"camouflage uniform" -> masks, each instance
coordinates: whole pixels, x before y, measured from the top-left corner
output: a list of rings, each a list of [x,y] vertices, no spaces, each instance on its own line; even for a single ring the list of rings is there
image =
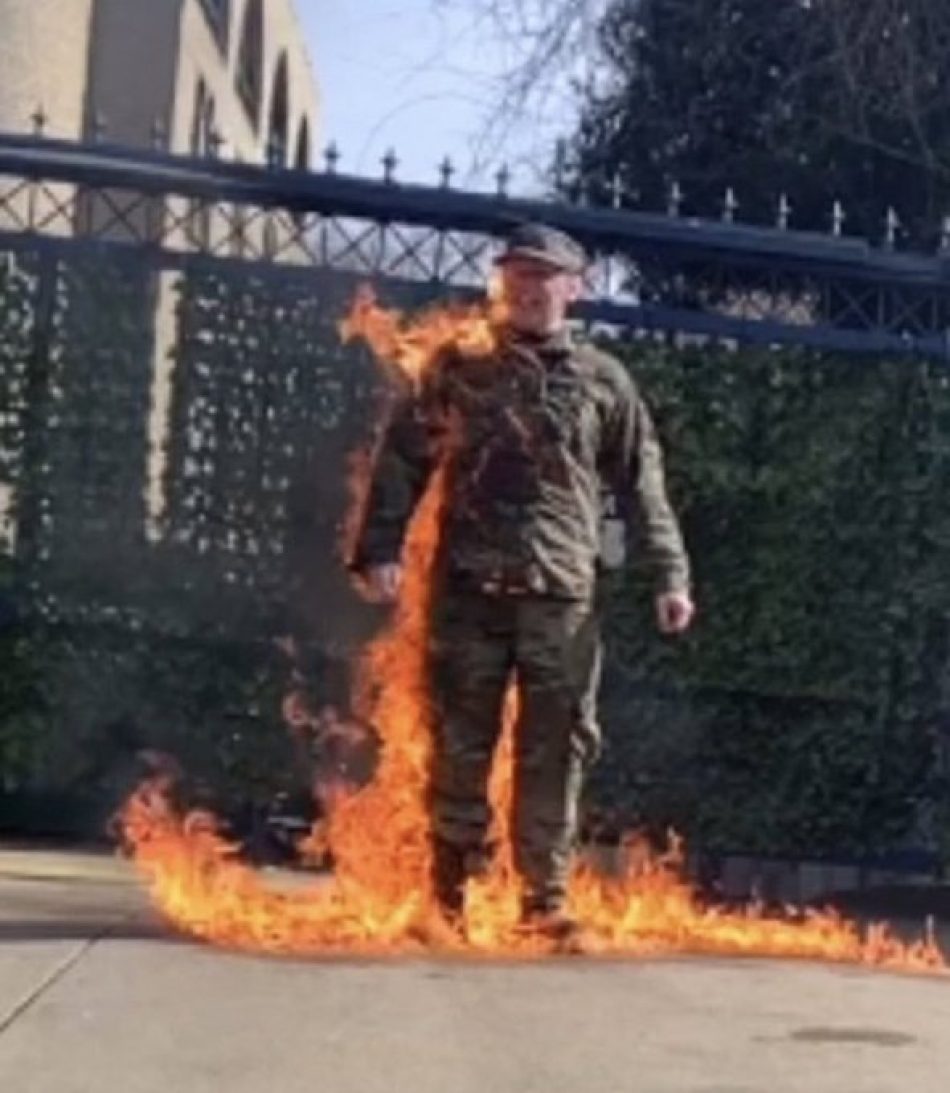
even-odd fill
[[[661,454],[650,417],[628,373],[615,359],[591,347],[574,343],[566,332],[540,341],[508,332],[492,357],[445,356],[428,374],[418,395],[403,402],[393,417],[382,446],[354,565],[358,568],[398,561],[408,520],[437,463],[446,461],[448,490],[437,570],[439,586],[431,629],[433,682],[439,712],[432,794],[436,840],[436,883],[446,903],[457,903],[462,876],[483,853],[489,817],[486,788],[508,681],[516,678],[521,702],[517,729],[514,820],[516,862],[525,882],[529,909],[557,909],[562,904],[584,772],[600,750],[596,703],[601,648],[594,600],[605,490],[631,501],[661,591],[687,590],[690,576],[680,532],[666,496]]]

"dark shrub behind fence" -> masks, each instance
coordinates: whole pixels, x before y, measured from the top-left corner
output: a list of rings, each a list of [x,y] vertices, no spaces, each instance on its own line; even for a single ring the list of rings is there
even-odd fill
[[[450,288],[468,293],[484,272],[498,233],[520,216],[543,216],[578,234],[598,258],[582,316],[625,359],[657,412],[696,570],[700,623],[685,643],[656,638],[643,574],[606,578],[610,647],[603,706],[609,746],[591,789],[594,805],[658,828],[671,824],[703,848],[780,854],[874,856],[911,844],[943,849],[946,618],[950,600],[950,398],[944,352],[946,273],[942,259],[873,251],[858,241],[515,200],[3,137],[0,141],[0,510],[4,541],[0,593],[0,827],[11,831],[100,831],[147,747],[173,752],[192,775],[198,794],[231,812],[300,786],[305,775],[280,715],[293,672],[315,703],[346,704],[348,663],[381,620],[348,587],[336,551],[347,504],[347,456],[367,440],[379,410],[382,376],[363,350],[341,348],[335,328],[361,278],[373,277],[388,301],[414,306]]]

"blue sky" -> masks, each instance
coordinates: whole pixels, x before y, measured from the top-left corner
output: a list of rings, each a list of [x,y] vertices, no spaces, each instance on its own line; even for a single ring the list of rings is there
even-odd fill
[[[457,2],[439,14],[432,0],[301,0],[299,6],[322,92],[325,136],[334,138],[344,155],[339,169],[372,176],[381,171],[380,161],[390,147],[395,148],[400,161],[397,177],[405,181],[435,182],[439,162],[448,153],[459,168],[454,184],[489,188],[502,161],[511,161],[520,193],[532,187],[531,173],[547,161],[563,115],[549,106],[543,117],[527,120],[501,138],[485,141],[486,125],[498,100],[498,79],[511,59],[489,27],[478,23],[475,6]]]

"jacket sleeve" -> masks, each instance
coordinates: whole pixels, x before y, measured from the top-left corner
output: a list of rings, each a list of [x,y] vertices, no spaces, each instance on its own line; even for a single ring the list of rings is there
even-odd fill
[[[688,591],[690,584],[690,566],[680,527],[667,495],[662,451],[650,413],[629,377],[625,376],[618,392],[612,421],[607,430],[604,456],[610,482],[617,492],[622,508],[631,512],[634,533],[652,571],[659,592]]]
[[[349,569],[360,573],[370,567],[399,561],[406,533],[414,511],[425,491],[434,468],[437,437],[434,401],[428,384],[420,393],[403,393],[395,400],[374,462],[359,529],[349,560]]]

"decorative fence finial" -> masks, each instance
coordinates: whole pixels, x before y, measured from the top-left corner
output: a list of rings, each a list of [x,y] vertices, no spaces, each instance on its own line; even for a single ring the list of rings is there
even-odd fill
[[[844,208],[840,200],[835,200],[832,212],[832,233],[836,238],[842,235],[844,224],[847,218]]]
[[[669,216],[674,217],[679,217],[684,196],[678,181],[674,179],[669,185],[667,211]]]
[[[899,216],[893,206],[890,206],[887,211],[886,220],[886,227],[885,244],[888,249],[894,249],[896,245],[897,239],[901,226],[901,222]]]
[[[780,197],[778,208],[777,227],[781,230],[788,230],[791,216],[793,209],[786,194],[784,192]]]
[[[156,116],[152,123],[151,132],[151,141],[153,149],[157,151],[163,151],[166,147],[167,132],[164,120],[160,117]]]
[[[722,220],[727,223],[734,223],[736,213],[739,208],[739,203],[737,199],[733,188],[731,186],[726,188],[723,204]]]
[[[92,127],[92,138],[94,143],[102,143],[105,137],[107,130],[107,122],[101,111],[96,110],[93,116]]]
[[[266,151],[266,160],[268,168],[272,170],[278,170],[283,167],[285,158],[283,145],[277,133],[272,133],[268,140]]]
[[[389,149],[383,158],[382,163],[384,170],[384,181],[392,184],[395,180],[395,173],[398,166],[399,162],[394,149]]]
[[[40,138],[44,136],[46,126],[49,120],[42,104],[39,104],[31,117],[33,124],[33,130],[34,136]]]
[[[215,125],[209,133],[207,138],[208,154],[211,158],[215,159],[219,158],[224,144],[224,137]]]
[[[341,158],[341,153],[335,141],[331,141],[324,153],[326,165],[326,172],[329,174],[336,174],[338,164]]]
[[[508,188],[511,177],[510,171],[507,164],[503,164],[496,175],[496,193],[499,198],[506,198],[508,195]]]
[[[455,173],[455,168],[449,156],[446,155],[439,167],[441,185],[443,189],[447,189],[451,188],[452,179]]]

